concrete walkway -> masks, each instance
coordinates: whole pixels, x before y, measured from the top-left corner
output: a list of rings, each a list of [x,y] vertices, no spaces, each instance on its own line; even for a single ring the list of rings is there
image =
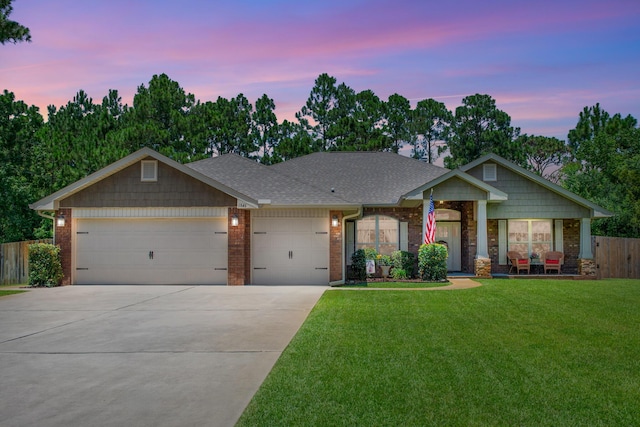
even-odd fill
[[[0,424],[4,427],[21,426],[233,426],[282,352],[327,287],[252,287],[126,286],[71,286],[51,289],[33,289],[25,293],[0,298]]]

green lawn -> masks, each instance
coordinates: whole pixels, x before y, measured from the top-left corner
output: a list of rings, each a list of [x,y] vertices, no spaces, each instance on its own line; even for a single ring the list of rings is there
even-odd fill
[[[240,426],[306,425],[311,426],[415,426],[428,425],[473,426],[498,425],[543,426],[622,426],[639,425],[640,414],[640,280],[611,280],[595,281],[503,280],[480,280],[484,286],[465,290],[435,292],[403,291],[362,292],[331,290],[326,292],[276,364],[239,421]]]
[[[0,297],[9,295],[21,293],[25,292],[26,291],[18,290],[0,290]]]
[[[385,282],[379,282],[372,281],[368,282],[363,282],[352,284],[342,286],[348,288],[382,288],[386,289],[393,288],[425,288],[440,287],[447,286],[451,284],[450,282],[412,282],[408,281],[404,282],[397,282],[393,281]]]
[[[17,285],[0,285],[0,297],[15,294],[21,293],[27,291],[12,289],[5,289],[9,287],[14,287]]]

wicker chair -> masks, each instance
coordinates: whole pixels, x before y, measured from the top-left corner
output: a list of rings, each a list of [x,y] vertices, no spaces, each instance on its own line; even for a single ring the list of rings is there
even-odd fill
[[[510,266],[509,273],[515,268],[517,274],[520,274],[520,270],[526,270],[527,274],[530,274],[530,262],[529,258],[525,257],[523,258],[519,252],[513,251],[508,251],[507,255],[510,262]]]
[[[552,251],[544,253],[543,258],[543,264],[545,275],[548,270],[555,270],[559,275],[561,272],[561,266],[564,255],[562,252]]]

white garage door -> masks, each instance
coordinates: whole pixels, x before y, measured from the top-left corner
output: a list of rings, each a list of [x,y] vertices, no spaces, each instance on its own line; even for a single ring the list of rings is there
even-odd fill
[[[81,284],[227,284],[227,222],[224,218],[191,219],[78,219],[76,230],[76,283]]]
[[[253,218],[252,228],[252,264],[253,270],[252,283],[259,285],[327,285],[329,281],[329,217],[317,218]]]

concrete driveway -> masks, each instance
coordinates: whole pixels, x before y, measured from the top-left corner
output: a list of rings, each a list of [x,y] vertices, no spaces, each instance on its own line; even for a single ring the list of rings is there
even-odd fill
[[[323,292],[327,287],[294,287],[90,286],[71,286],[51,289],[35,289],[25,293],[0,298],[0,425],[8,426],[232,426]]]

